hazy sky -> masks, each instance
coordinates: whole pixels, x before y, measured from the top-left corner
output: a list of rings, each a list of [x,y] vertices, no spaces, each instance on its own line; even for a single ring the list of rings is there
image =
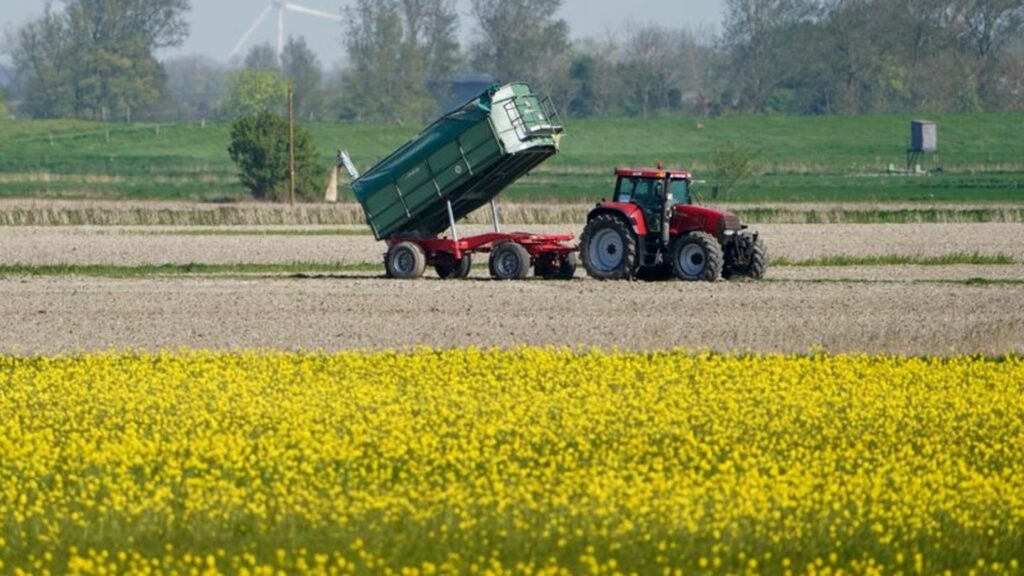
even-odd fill
[[[601,35],[630,21],[641,23],[658,23],[674,27],[692,27],[717,25],[721,18],[722,0],[565,0],[561,14],[571,25],[574,37]],[[271,0],[192,0],[192,32],[182,48],[164,54],[202,54],[218,59],[225,59],[234,45],[260,13]],[[308,42],[324,64],[330,67],[341,59],[340,37],[342,33],[340,24],[310,16],[288,12],[285,21],[286,33],[306,36]],[[41,13],[46,0],[0,0],[0,29],[13,28]],[[350,5],[354,0],[293,0],[298,4],[326,12],[339,12],[342,6]],[[269,16],[249,42],[276,42],[276,18]],[[469,15],[470,0],[457,0],[462,17],[462,35],[464,39],[471,37],[474,28]]]

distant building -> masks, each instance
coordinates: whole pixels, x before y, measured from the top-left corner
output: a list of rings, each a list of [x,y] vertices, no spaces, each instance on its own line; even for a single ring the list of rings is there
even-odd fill
[[[465,74],[458,74],[442,79],[430,80],[429,87],[432,93],[439,96],[442,112],[448,112],[476,97],[496,83],[495,78],[489,74],[481,73],[469,73]]]

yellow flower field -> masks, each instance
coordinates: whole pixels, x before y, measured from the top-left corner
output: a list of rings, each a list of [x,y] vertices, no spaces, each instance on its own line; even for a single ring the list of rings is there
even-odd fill
[[[111,353],[64,358],[0,359],[0,573],[407,573],[855,573],[1018,572],[1024,559],[1024,359],[928,359],[831,355],[743,357],[681,353],[630,354],[528,349],[506,351],[474,350],[323,354],[190,352],[151,354]]]

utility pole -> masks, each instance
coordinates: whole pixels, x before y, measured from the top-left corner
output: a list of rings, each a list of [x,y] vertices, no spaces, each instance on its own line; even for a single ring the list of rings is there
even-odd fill
[[[295,161],[294,138],[294,105],[293,100],[294,92],[292,86],[289,84],[288,93],[289,119],[289,145],[290,167],[290,205],[294,207],[295,203],[296,176]]]

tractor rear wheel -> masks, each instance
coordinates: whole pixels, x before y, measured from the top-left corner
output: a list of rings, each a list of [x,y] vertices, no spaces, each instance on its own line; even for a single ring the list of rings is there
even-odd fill
[[[385,263],[388,277],[400,279],[415,279],[423,276],[426,266],[426,257],[424,251],[418,244],[411,242],[400,242],[389,249],[385,258]]]
[[[591,219],[584,230],[581,239],[581,255],[588,275],[598,280],[619,280],[632,278],[636,271],[637,255],[637,241],[633,230],[620,218],[611,214],[602,214]]]
[[[715,238],[708,234],[701,232],[692,232],[680,236],[673,242],[670,253],[672,267],[676,277],[685,281],[703,281],[714,282],[720,278],[724,260],[721,246]]]
[[[514,242],[503,242],[493,249],[490,256],[489,267],[492,278],[500,280],[519,280],[524,279],[528,276],[531,265],[531,258],[525,247]]]
[[[463,257],[452,264],[439,264],[435,265],[435,270],[441,279],[465,279],[470,275],[472,268],[472,256],[468,253],[464,253]]]

